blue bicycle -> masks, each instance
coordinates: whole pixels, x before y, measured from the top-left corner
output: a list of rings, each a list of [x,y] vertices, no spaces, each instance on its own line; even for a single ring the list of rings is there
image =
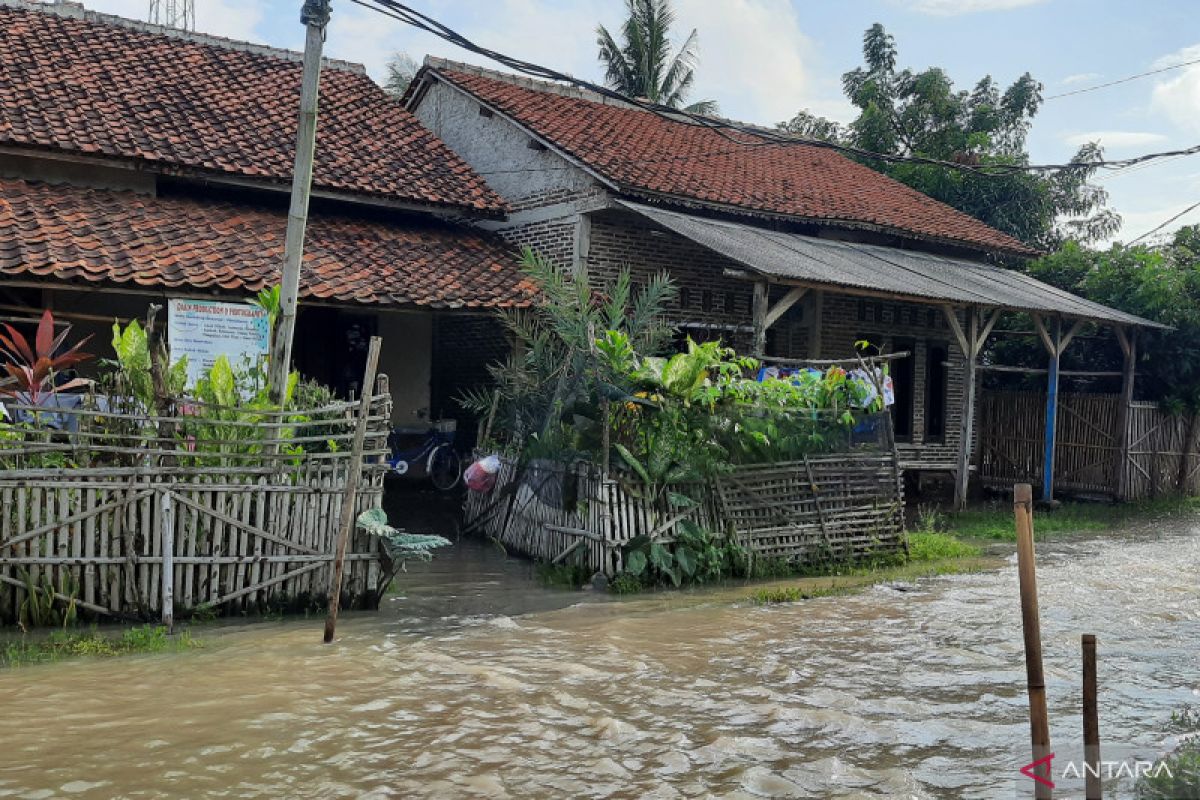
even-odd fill
[[[389,437],[389,448],[391,452],[388,462],[394,474],[417,476],[423,471],[434,487],[442,491],[449,491],[457,485],[461,478],[461,460],[454,447],[456,425],[454,420],[435,421],[430,427],[401,427],[393,429]]]

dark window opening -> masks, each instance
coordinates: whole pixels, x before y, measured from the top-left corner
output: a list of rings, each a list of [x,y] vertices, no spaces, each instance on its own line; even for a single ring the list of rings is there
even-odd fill
[[[678,303],[680,308],[685,309],[690,306],[690,290],[686,287],[680,287],[678,295]]]
[[[713,293],[709,290],[704,290],[702,293],[702,310],[707,312],[713,310]]]
[[[329,387],[340,397],[347,397],[352,393],[359,394],[362,390],[361,384],[370,336],[377,334],[377,317],[321,306],[302,307],[296,330],[294,363],[301,374],[312,378]]]
[[[724,305],[724,309],[726,313],[732,314],[736,313],[736,295],[733,291],[725,293]]]
[[[948,350],[946,345],[941,343],[930,343],[927,353],[925,415],[926,424],[925,437],[926,442],[944,442],[946,431],[946,417],[948,382],[948,368],[945,366],[948,358]]]
[[[911,442],[913,434],[914,400],[915,380],[914,360],[911,356],[892,360],[890,373],[893,381],[895,400],[892,410],[894,431],[896,440],[902,442]],[[895,339],[892,344],[892,352],[914,352],[915,342],[910,339]]]

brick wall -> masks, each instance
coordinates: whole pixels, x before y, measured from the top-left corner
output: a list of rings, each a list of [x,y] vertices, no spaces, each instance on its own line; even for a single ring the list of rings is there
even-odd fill
[[[456,314],[439,314],[434,318],[430,392],[431,417],[435,419],[451,418],[458,421],[457,442],[460,448],[468,448],[474,444],[477,431],[477,420],[462,408],[458,401],[464,392],[471,389],[486,389],[493,385],[487,366],[503,361],[508,357],[510,345],[505,331],[496,315]]]
[[[497,232],[517,249],[528,246],[556,264],[565,267],[570,267],[573,262],[576,236],[576,216],[567,216],[503,229]]]

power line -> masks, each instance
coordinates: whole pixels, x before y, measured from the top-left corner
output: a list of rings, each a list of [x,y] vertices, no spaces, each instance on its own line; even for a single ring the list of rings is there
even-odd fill
[[[612,100],[644,110],[673,121],[684,119],[710,130],[743,148],[776,145],[804,145],[829,149],[860,158],[891,163],[907,163],[942,167],[976,174],[993,175],[1103,169],[1123,169],[1158,159],[1200,153],[1200,144],[1185,149],[1155,153],[1119,160],[1073,161],[1063,164],[972,164],[920,156],[878,153],[851,146],[823,140],[803,138],[767,129],[694,113],[626,96],[614,90],[532,62],[526,61],[479,45],[441,22],[396,0],[350,0],[356,4],[388,16],[504,66],[516,72],[542,80],[562,82]],[[688,158],[701,156],[689,153]]]
[[[1194,210],[1200,207],[1200,202],[1197,202],[1180,212],[1171,217],[1159,225],[1134,239],[1127,244],[1131,246],[1156,233],[1177,220]]]
[[[1194,60],[1148,71],[1096,85],[1044,97],[1042,101],[1047,101],[1090,92],[1129,82],[1150,76],[1197,64],[1200,64],[1200,59]]]

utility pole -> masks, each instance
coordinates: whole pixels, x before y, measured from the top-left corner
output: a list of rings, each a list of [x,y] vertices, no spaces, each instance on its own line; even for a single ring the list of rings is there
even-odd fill
[[[331,0],[305,0],[301,13],[301,21],[307,28],[304,54],[299,119],[290,205],[286,231],[284,262],[281,282],[280,307],[270,351],[269,375],[270,399],[275,406],[282,406],[291,364],[298,299],[300,274],[312,176],[317,122],[318,94],[324,36],[331,12]]]

